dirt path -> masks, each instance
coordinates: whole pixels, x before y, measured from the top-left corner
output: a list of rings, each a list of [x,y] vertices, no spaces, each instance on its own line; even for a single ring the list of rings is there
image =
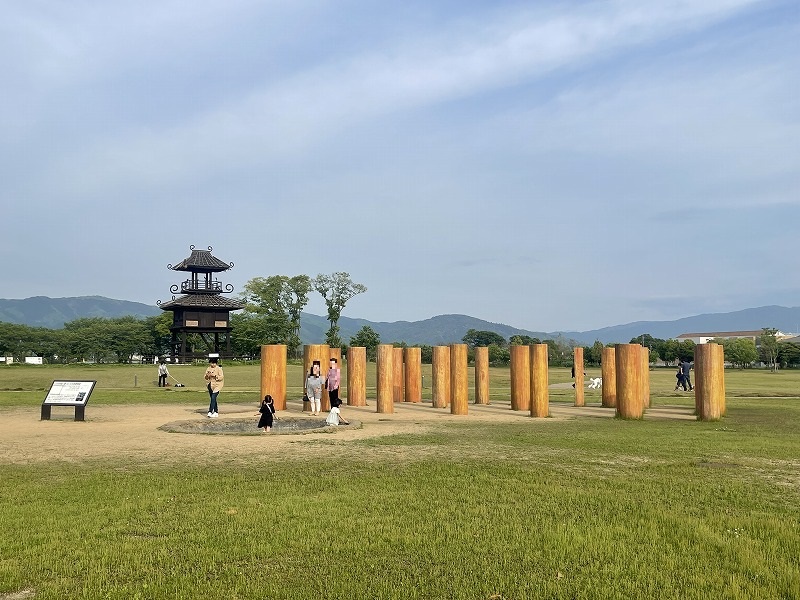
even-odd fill
[[[250,436],[224,435],[196,435],[164,432],[158,428],[165,423],[190,419],[206,419],[204,409],[184,405],[86,406],[86,422],[74,422],[72,408],[53,407],[51,421],[40,421],[39,407],[7,409],[0,420],[0,464],[31,464],[52,461],[77,461],[113,459],[126,463],[163,463],[191,461],[194,456],[199,463],[211,456],[216,460],[247,460],[264,451],[266,445],[272,453],[284,454],[301,453],[304,457],[330,453],[330,444],[397,434],[429,432],[453,423],[518,422],[540,427],[574,418],[613,418],[613,410],[592,406],[578,408],[563,404],[551,404],[551,419],[531,419],[526,412],[511,411],[508,404],[480,406],[470,404],[468,416],[453,416],[446,410],[434,410],[429,403],[396,405],[394,414],[377,414],[373,403],[366,407],[343,407],[344,417],[361,421],[360,429],[341,428],[305,434],[266,434]],[[252,417],[254,426],[257,420],[255,406],[225,404],[220,402],[220,419]],[[645,418],[695,419],[689,408],[650,408]],[[290,403],[288,410],[279,412],[278,416],[306,418],[299,403]]]

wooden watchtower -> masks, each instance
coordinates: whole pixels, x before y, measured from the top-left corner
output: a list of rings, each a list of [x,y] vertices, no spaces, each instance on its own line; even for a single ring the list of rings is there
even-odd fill
[[[179,285],[173,285],[170,289],[172,294],[180,293],[185,294],[165,303],[157,302],[162,310],[173,312],[173,323],[171,327],[171,362],[189,362],[197,358],[205,358],[209,352],[219,353],[221,357],[231,357],[230,340],[230,312],[244,308],[244,302],[221,296],[223,292],[228,293],[233,292],[233,285],[227,284],[224,288],[221,282],[214,278],[214,274],[223,272],[233,267],[233,263],[225,263],[212,255],[212,246],[205,250],[199,250],[190,245],[191,255],[174,266],[168,265],[169,270],[188,272],[190,276]]]

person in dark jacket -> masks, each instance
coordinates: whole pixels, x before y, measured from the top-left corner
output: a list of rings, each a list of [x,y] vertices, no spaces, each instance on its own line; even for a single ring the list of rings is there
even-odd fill
[[[273,416],[275,413],[274,402],[271,395],[266,395],[263,400],[260,407],[259,412],[261,415],[257,427],[259,428],[263,428],[265,433],[270,432],[273,425]]]
[[[692,365],[687,359],[681,362],[680,366],[683,376],[683,388],[685,392],[688,386],[689,391],[694,390],[691,382],[690,373]]]

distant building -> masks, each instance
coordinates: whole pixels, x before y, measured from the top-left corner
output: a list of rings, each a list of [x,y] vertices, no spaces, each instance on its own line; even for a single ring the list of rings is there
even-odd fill
[[[692,333],[686,333],[679,335],[676,339],[680,342],[687,340],[691,340],[696,344],[702,344],[707,343],[715,339],[739,339],[741,338],[750,339],[757,343],[759,337],[763,334],[763,330],[757,330],[753,331],[714,332]],[[780,342],[784,339],[793,337],[794,334],[786,334],[780,331],[776,331],[776,337]]]

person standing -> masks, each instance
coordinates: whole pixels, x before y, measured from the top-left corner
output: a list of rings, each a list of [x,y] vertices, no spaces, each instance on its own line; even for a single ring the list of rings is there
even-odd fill
[[[338,397],[341,379],[341,372],[338,366],[338,360],[333,357],[330,360],[330,366],[326,378],[326,388],[329,394],[330,403],[331,407],[338,407],[341,403]]]
[[[686,392],[688,384],[688,391],[692,391],[693,387],[690,379],[691,363],[687,360],[681,361],[681,369],[683,376],[683,387]]]
[[[307,377],[306,384],[306,394],[311,404],[311,412],[313,416],[318,415],[321,409],[321,401],[322,387],[324,382],[320,374],[320,365],[319,361],[314,361],[312,365],[311,370]]]
[[[219,364],[219,354],[209,354],[209,365],[205,373],[204,378],[207,382],[207,388],[210,398],[209,410],[207,415],[210,419],[218,417],[218,409],[217,398],[220,391],[223,387],[224,375],[222,368]]]
[[[273,416],[275,413],[274,403],[271,395],[266,395],[263,400],[259,412],[261,415],[257,427],[259,428],[263,428],[265,433],[270,432],[273,424]]]
[[[169,372],[165,362],[164,358],[161,358],[159,363],[158,370],[158,387],[166,387],[167,379]]]

